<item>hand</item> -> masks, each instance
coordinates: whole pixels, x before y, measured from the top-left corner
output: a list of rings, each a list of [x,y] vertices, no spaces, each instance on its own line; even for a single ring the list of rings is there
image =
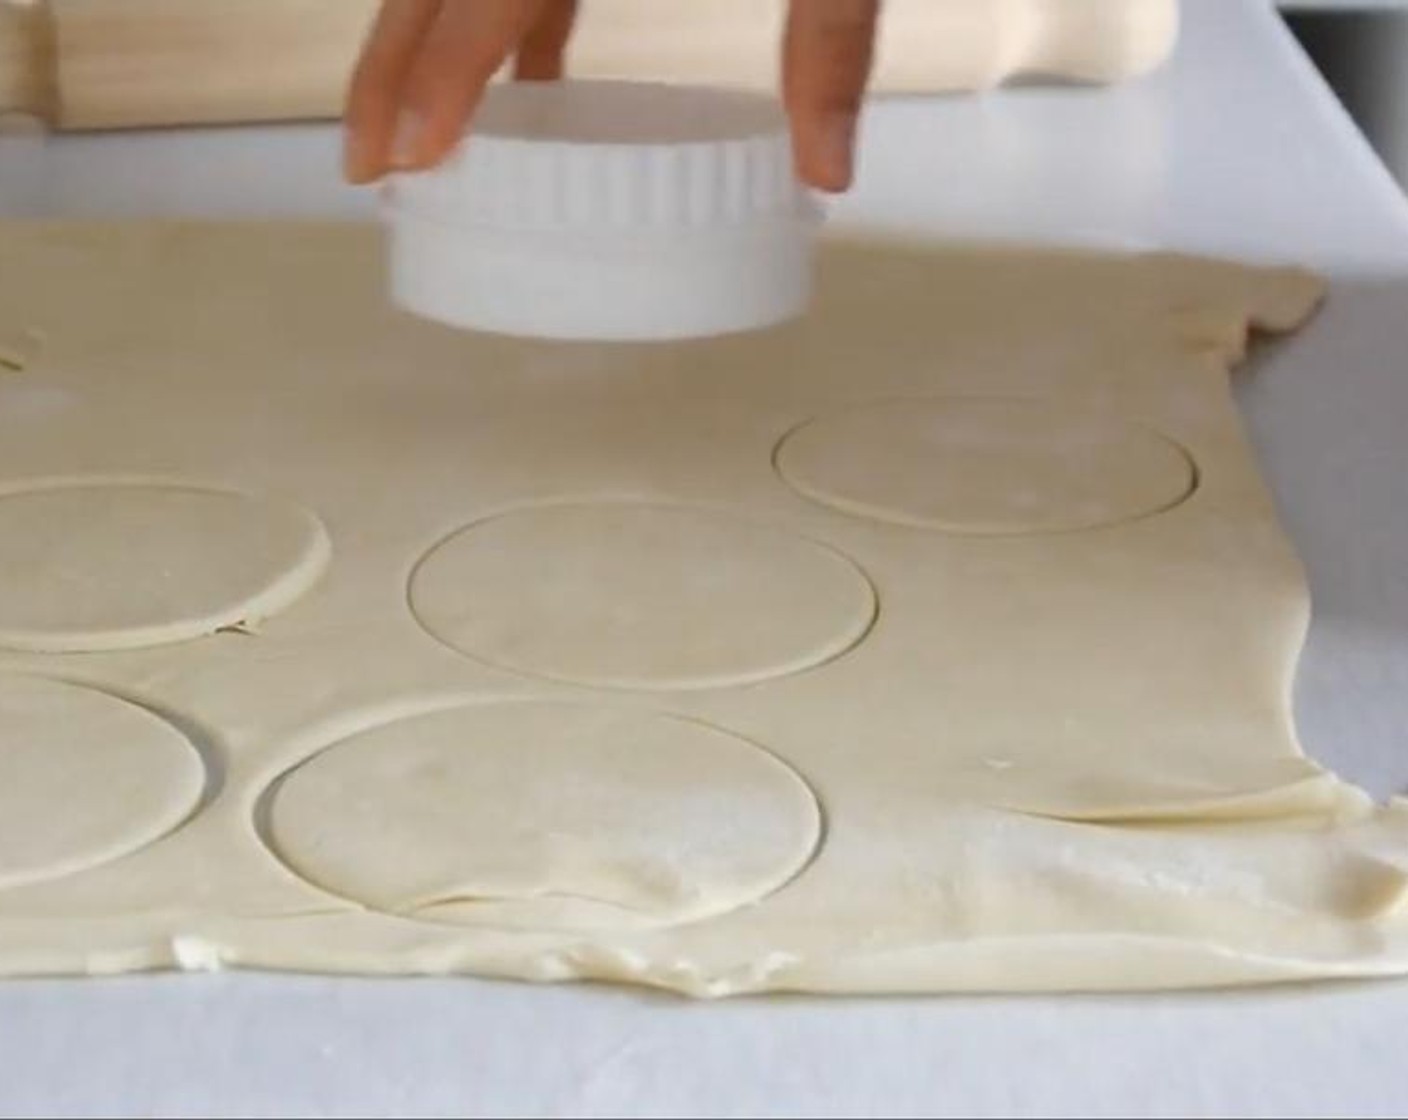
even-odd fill
[[[576,0],[385,0],[355,71],[347,103],[345,174],[354,184],[374,181],[390,170],[416,170],[437,164],[460,141],[492,76],[512,57],[515,77],[527,80],[559,79],[575,16]],[[790,118],[799,176],[812,186],[829,191],[846,190],[853,178],[856,128],[871,66],[881,0],[790,0],[783,55],[783,96]]]

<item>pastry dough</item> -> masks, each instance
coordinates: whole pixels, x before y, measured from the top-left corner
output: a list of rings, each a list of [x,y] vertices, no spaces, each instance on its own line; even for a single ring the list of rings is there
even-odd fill
[[[1311,316],[1323,287],[1304,273],[1190,259],[836,242],[825,248],[815,314],[778,331],[677,345],[562,345],[453,333],[389,309],[373,230],[337,226],[0,227],[0,337],[37,331],[46,341],[0,396],[0,501],[0,618],[10,634],[66,635],[65,650],[143,633],[167,644],[88,653],[0,650],[0,768],[0,827],[0,974],[232,967],[620,980],[708,997],[763,990],[886,992],[1180,987],[1408,973],[1408,807],[1381,807],[1304,756],[1290,720],[1291,683],[1309,615],[1305,580],[1251,456],[1227,383],[1253,326],[1289,331]],[[251,611],[267,616],[250,632],[208,632]],[[87,600],[54,588],[106,586]],[[116,484],[155,477],[175,491]]]
[[[134,852],[180,825],[198,807],[205,787],[205,771],[198,753],[176,728],[149,712],[113,696],[74,684],[6,674],[0,677],[0,883],[0,888],[64,876]]]
[[[165,644],[208,635],[226,626],[250,626],[294,600],[317,580],[328,560],[329,543],[318,521],[301,509],[247,495],[193,486],[87,478],[69,483],[21,483],[0,494],[0,647],[41,652],[92,652]]]
[[[1060,402],[973,397],[897,401],[850,410],[806,424],[781,443],[777,459],[780,472],[800,493],[844,511],[910,526],[976,534],[1023,534],[1073,531],[1115,524],[1166,511],[1190,496],[1197,481],[1193,462],[1181,448],[1153,430]]]
[[[499,665],[558,680],[621,689],[717,688],[785,675],[833,660],[863,638],[877,610],[872,588],[855,565],[835,551],[776,529],[706,511],[627,503],[595,503],[519,510],[476,524],[444,541],[421,562],[410,583],[410,606],[426,629],[455,649]]]
[[[820,816],[814,797],[794,773],[759,748],[700,723],[617,709],[555,704],[498,703],[461,706],[391,722],[334,745],[284,778],[270,798],[267,814],[271,847],[313,883],[380,911],[451,923],[574,930],[677,924],[723,913],[765,897],[802,869],[820,839]]]

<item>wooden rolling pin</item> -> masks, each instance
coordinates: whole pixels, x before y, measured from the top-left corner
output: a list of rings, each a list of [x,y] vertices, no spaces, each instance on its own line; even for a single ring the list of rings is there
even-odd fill
[[[60,130],[338,117],[345,83],[376,4],[375,0],[0,0],[0,112],[30,113]],[[1159,65],[1176,38],[1177,0],[886,0],[875,87],[882,92],[921,92],[986,88],[1021,73],[1097,82],[1136,76]],[[784,0],[586,0],[568,65],[575,76],[669,80],[759,87],[774,85]]]

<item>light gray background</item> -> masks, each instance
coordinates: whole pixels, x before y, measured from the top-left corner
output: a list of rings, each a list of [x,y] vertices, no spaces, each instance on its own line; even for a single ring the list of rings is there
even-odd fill
[[[1386,1115],[1408,1112],[1408,986],[1387,984],[1212,995],[1049,999],[778,1000],[699,1005],[599,988],[543,989],[468,981],[375,981],[225,975],[0,984],[0,1112],[181,1114],[749,1114]],[[1408,261],[1408,205],[1264,0],[1186,0],[1189,26],[1176,63],[1155,79],[1115,91],[1048,89],[878,106],[868,127],[863,182],[835,211],[839,223],[967,235],[1170,247],[1313,264],[1336,278],[1331,307],[1304,335],[1261,354],[1240,389],[1253,435],[1312,578],[1317,614],[1296,701],[1310,751],[1381,794],[1408,789]],[[0,213],[15,215],[369,216],[374,199],[336,184],[336,131],[322,126],[93,137],[0,136]]]

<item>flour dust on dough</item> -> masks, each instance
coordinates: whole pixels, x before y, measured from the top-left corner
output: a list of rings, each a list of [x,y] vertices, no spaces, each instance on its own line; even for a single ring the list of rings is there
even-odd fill
[[[40,881],[93,867],[136,851],[180,825],[199,806],[205,787],[205,768],[195,748],[176,728],[146,710],[101,691],[67,683],[14,674],[0,675],[0,889]]]
[[[794,771],[766,751],[734,735],[699,722],[629,709],[557,703],[507,702],[470,705],[401,719],[342,740],[291,772],[270,794],[266,810],[268,843],[293,870],[319,887],[377,910],[445,923],[538,929],[614,928],[673,924],[717,915],[767,896],[802,870],[820,839],[820,812],[814,796]]]
[[[499,666],[550,679],[609,688],[668,690],[724,687],[783,676],[820,665],[846,652],[866,635],[877,610],[873,589],[858,568],[839,552],[782,529],[701,510],[630,503],[601,502],[522,509],[475,524],[446,540],[420,563],[409,589],[412,607],[426,629],[452,648]]]
[[[796,429],[780,446],[775,460],[783,479],[808,498],[849,513],[908,526],[971,534],[1014,535],[1066,532],[1111,525],[1167,510],[1188,497],[1196,486],[1195,464],[1176,443],[1141,425],[1103,416],[1073,401],[1025,398],[956,397],[880,402],[825,416]]]
[[[158,482],[97,479],[42,483],[0,491],[0,648],[37,652],[93,652],[150,647],[202,637],[225,627],[256,622],[285,608],[315,584],[328,562],[331,544],[315,516],[292,504],[232,491]]]

